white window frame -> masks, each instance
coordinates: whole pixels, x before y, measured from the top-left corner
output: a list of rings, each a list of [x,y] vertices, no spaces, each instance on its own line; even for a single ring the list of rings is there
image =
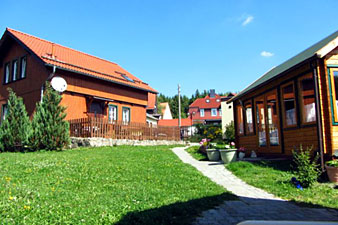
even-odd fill
[[[27,59],[26,57],[22,57],[20,60],[20,78],[22,79],[26,77],[26,71],[27,63]]]
[[[10,64],[9,62],[5,64],[4,69],[4,84],[8,84],[10,79],[9,80],[10,76]]]
[[[117,121],[117,114],[118,110],[117,112],[118,108],[117,105],[113,105],[111,103],[108,107],[108,117],[109,123],[114,123],[112,122]]]
[[[200,109],[200,117],[204,117],[205,116],[204,112],[205,114],[204,109]]]
[[[128,123],[130,122],[130,118],[131,110],[129,107],[123,107],[122,110],[122,119],[124,123]]]
[[[211,111],[211,116],[217,116],[217,109],[216,108],[212,108]]]
[[[12,63],[12,81],[16,81],[18,78],[18,60],[14,60]]]
[[[1,108],[1,122],[5,120],[6,116],[8,113],[8,104],[3,104]]]

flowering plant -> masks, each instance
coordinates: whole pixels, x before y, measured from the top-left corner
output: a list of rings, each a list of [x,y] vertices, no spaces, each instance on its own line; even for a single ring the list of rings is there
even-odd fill
[[[205,153],[206,153],[206,149],[210,148],[211,147],[210,140],[211,139],[204,138],[204,140],[203,138],[199,144],[200,144],[200,150]]]
[[[231,148],[235,148],[235,143],[233,142],[231,142],[230,145]]]

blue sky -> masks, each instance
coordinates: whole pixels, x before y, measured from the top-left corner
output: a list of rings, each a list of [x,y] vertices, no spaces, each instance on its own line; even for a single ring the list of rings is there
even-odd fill
[[[300,0],[266,1],[240,0],[236,1],[218,0],[162,0],[78,1],[20,1],[1,0],[0,31],[4,33],[6,26],[21,31],[115,62],[163,94],[171,96],[177,93],[177,84],[180,83],[183,94],[190,96],[195,90],[216,89],[216,92],[240,91],[272,67],[276,66],[334,32],[338,29],[338,21],[337,16],[338,0]]]

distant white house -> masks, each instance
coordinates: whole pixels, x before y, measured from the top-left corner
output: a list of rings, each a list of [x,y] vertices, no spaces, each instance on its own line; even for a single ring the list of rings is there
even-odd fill
[[[162,114],[161,119],[173,119],[169,104],[168,102],[163,102],[165,103],[160,103],[160,105],[162,109]]]
[[[233,103],[228,103],[227,101],[232,98],[232,97],[236,95],[231,93],[231,94],[227,95],[229,96],[223,97],[222,96],[221,101],[222,119],[222,131],[224,135],[226,125],[227,125],[233,121],[234,121],[233,108]]]

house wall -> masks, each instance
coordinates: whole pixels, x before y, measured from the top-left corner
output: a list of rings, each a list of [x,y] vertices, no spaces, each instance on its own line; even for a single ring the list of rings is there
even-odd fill
[[[233,103],[226,104],[228,103],[226,102],[221,102],[222,118],[222,130],[223,134],[225,131],[225,127],[230,123],[234,120],[233,113]]]
[[[63,77],[68,82],[67,90],[63,95],[61,104],[67,107],[66,111],[67,115],[66,120],[87,117],[87,112],[89,112],[89,100],[92,96],[105,98],[104,118],[108,118],[108,105],[111,104],[118,106],[118,121],[122,121],[122,108],[127,107],[131,109],[130,120],[131,122],[142,123],[146,123],[146,109],[148,96],[147,92],[126,87],[104,81],[102,81],[81,75],[69,72],[57,70],[56,75]]]
[[[298,148],[301,143],[305,149],[308,146],[313,146],[314,151],[318,149],[318,141],[317,124],[305,125],[300,124],[298,114],[298,126],[291,128],[283,128],[281,103],[281,94],[280,85],[285,84],[290,81],[297,84],[297,80],[300,76],[314,73],[310,66],[310,63],[307,63],[302,66],[287,72],[281,77],[263,86],[256,90],[241,97],[240,99],[243,103],[249,100],[254,103],[255,99],[273,90],[277,91],[278,109],[279,125],[280,127],[279,132],[280,146],[276,147],[265,148],[259,147],[259,141],[257,129],[258,129],[256,121],[257,117],[256,118],[257,113],[255,107],[253,107],[253,114],[254,134],[246,134],[246,130],[244,135],[238,135],[238,126],[235,121],[236,136],[236,141],[237,147],[244,147],[249,150],[254,150],[259,153],[268,154],[276,154],[274,153],[291,155],[293,149]],[[234,111],[235,120],[237,122],[236,107],[234,106]],[[240,105],[240,101],[236,100],[233,104]],[[295,88],[297,88],[296,84]],[[245,115],[244,119],[245,122]]]
[[[12,88],[17,95],[22,97],[26,107],[29,116],[31,117],[35,109],[36,102],[40,101],[41,95],[41,87],[45,81],[49,74],[43,65],[33,56],[16,42],[12,41],[7,43],[7,49],[0,53],[4,57],[0,63],[0,80],[1,78],[0,87],[0,111],[2,107],[2,104],[6,104],[8,96],[7,88]],[[5,84],[4,83],[4,64],[8,62],[12,62],[15,58],[19,60],[23,56],[27,56],[26,78]],[[12,76],[12,71],[10,73]]]
[[[338,47],[328,54],[326,55],[325,59],[319,62],[321,66],[320,75],[321,80],[322,84],[322,97],[321,101],[323,105],[322,107],[323,115],[323,120],[325,121],[324,132],[324,138],[325,150],[328,155],[338,154],[338,125],[334,123],[333,118],[334,117],[331,102],[331,96],[329,84],[329,78],[328,69],[333,68],[338,68]]]

